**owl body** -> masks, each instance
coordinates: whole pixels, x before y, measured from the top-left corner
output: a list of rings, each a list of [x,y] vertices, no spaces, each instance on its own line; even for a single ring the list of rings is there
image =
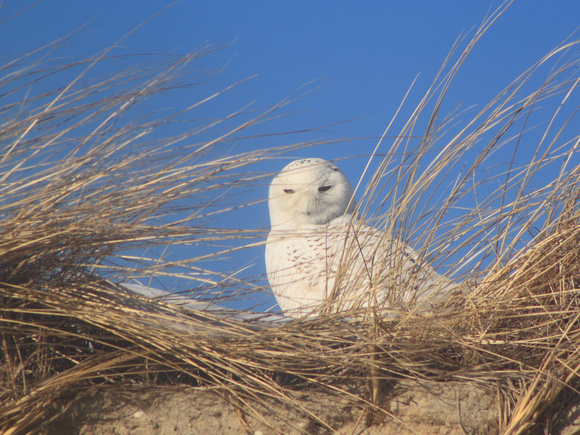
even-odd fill
[[[268,273],[268,278],[279,305],[283,312],[295,316],[310,315],[313,308],[318,308],[329,297],[334,285],[337,268],[336,253],[331,250],[332,242],[328,235],[332,230],[331,225],[318,225],[316,226],[304,226],[286,234],[282,231],[278,233],[271,231],[266,246],[266,265]]]
[[[315,317],[324,312],[349,311],[371,307],[395,309],[430,300],[441,291],[453,288],[455,284],[435,271],[430,265],[426,264],[412,248],[389,237],[386,232],[359,222],[355,216],[356,202],[351,184],[343,173],[334,165],[321,159],[306,159],[293,162],[284,168],[270,185],[269,207],[272,226],[266,245],[266,266],[270,285],[280,307],[285,314],[295,317]]]

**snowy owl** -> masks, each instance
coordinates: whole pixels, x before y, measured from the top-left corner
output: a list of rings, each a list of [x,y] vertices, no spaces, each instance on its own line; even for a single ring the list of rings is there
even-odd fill
[[[455,284],[439,274],[429,265],[424,263],[414,250],[400,242],[394,241],[384,231],[362,224],[356,218],[356,202],[352,186],[347,178],[337,166],[320,158],[308,158],[294,161],[286,166],[272,181],[269,190],[269,207],[271,226],[266,246],[266,265],[269,282],[279,305],[285,314],[294,317],[315,317],[324,312],[349,310],[370,307],[388,308],[403,307],[433,299],[443,291],[454,288]]]

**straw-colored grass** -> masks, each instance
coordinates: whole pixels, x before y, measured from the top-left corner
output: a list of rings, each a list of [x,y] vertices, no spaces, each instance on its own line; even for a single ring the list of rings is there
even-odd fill
[[[273,149],[232,156],[219,153],[219,146],[270,115],[270,111],[230,127],[235,114],[176,137],[148,142],[148,136],[163,120],[125,122],[128,111],[145,97],[175,86],[176,75],[184,75],[197,55],[166,59],[147,68],[125,70],[100,82],[83,81],[83,72],[66,87],[14,104],[0,130],[2,157],[0,164],[2,236],[0,243],[0,346],[2,350],[0,428],[9,434],[40,430],[58,415],[50,406],[74,390],[78,396],[121,381],[186,383],[213,387],[258,420],[262,418],[255,405],[285,404],[331,430],[332,424],[306,407],[294,390],[325,390],[368,409],[370,415],[380,412],[386,399],[385,383],[401,379],[468,382],[498,389],[502,414],[496,428],[503,434],[525,433],[545,418],[553,403],[578,386],[580,324],[577,292],[580,249],[578,198],[580,182],[576,151],[580,142],[573,104],[580,78],[576,41],[555,49],[479,111],[440,119],[446,93],[469,51],[504,9],[500,9],[479,29],[455,62],[452,55],[391,146],[379,142],[373,158],[381,160],[368,186],[358,188],[362,214],[388,235],[413,244],[424,256],[457,281],[466,283],[462,296],[451,295],[430,313],[401,312],[397,317],[381,315],[387,307],[373,307],[355,322],[351,313],[336,313],[312,320],[297,320],[275,327],[223,318],[219,312],[195,311],[125,293],[102,274],[111,270],[131,276],[170,273],[171,264],[143,259],[130,271],[124,251],[193,240],[199,244],[257,236],[253,230],[210,229],[200,224],[209,213],[228,213],[229,205],[215,207],[211,199],[252,176],[240,173],[245,165],[281,151]],[[56,71],[36,68],[7,71],[0,85],[15,90]],[[490,180],[488,171],[498,150],[510,149],[513,156],[524,146],[529,160],[516,164],[516,158]],[[191,202],[186,217],[159,224],[184,199]],[[541,104],[555,108],[540,126],[527,124]],[[215,287],[227,296],[228,279],[215,272]],[[191,268],[210,254],[192,254]],[[553,179],[537,185],[546,167]],[[195,140],[211,128],[215,138]],[[105,58],[80,63],[89,67]],[[549,65],[546,79],[536,81]],[[203,103],[188,109],[203,111]]]

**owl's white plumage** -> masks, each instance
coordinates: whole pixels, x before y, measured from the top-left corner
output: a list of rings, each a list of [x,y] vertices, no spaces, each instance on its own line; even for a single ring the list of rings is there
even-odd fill
[[[295,161],[286,166],[271,182],[269,194],[269,206],[271,225],[266,247],[266,264],[269,282],[279,305],[285,314],[295,317],[317,315],[325,310],[340,311],[368,307],[395,307],[423,301],[440,292],[455,287],[453,283],[423,262],[414,250],[400,242],[394,241],[381,230],[356,222],[355,216],[356,202],[351,184],[337,166],[322,159],[310,158]]]

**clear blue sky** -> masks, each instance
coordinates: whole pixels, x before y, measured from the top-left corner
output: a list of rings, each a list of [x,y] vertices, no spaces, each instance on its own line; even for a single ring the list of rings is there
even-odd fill
[[[145,53],[186,54],[206,44],[227,46],[206,61],[209,67],[227,66],[212,82],[226,86],[251,76],[256,76],[233,91],[223,114],[253,101],[256,107],[265,107],[306,89],[315,91],[288,108],[299,113],[276,122],[274,127],[283,130],[304,129],[353,120],[327,129],[318,135],[329,139],[367,137],[367,140],[350,141],[314,150],[295,152],[293,156],[311,154],[328,159],[369,154],[397,108],[415,77],[419,76],[410,102],[417,102],[430,84],[450,49],[459,36],[476,28],[490,11],[501,4],[497,1],[432,1],[255,1],[182,1],[156,15],[168,2],[153,0],[108,0],[90,1],[68,0],[46,0],[0,25],[0,56],[4,58],[34,49],[78,30],[58,51],[58,55],[73,60],[93,55],[113,44],[138,25],[145,24],[125,40],[117,50],[123,53]],[[516,0],[482,40],[464,65],[449,94],[448,108],[482,106],[526,69],[571,35],[580,24],[580,0]],[[1,3],[0,18],[4,20],[35,2],[24,0],[9,0]],[[352,180],[357,179],[366,161],[361,158],[343,161],[341,165]],[[253,265],[251,275],[265,273],[260,251],[239,262]],[[268,227],[266,205],[259,207],[259,220],[238,221],[239,226]],[[267,197],[267,186],[258,186],[254,196]],[[284,159],[273,170],[278,170],[286,164]],[[282,137],[277,145],[292,142]]]

